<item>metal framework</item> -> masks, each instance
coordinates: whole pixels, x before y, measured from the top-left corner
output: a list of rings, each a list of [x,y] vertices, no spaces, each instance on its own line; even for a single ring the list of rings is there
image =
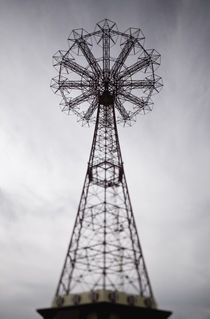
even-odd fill
[[[139,295],[149,298],[153,298],[152,290],[143,256],[135,222],[125,176],[117,129],[117,123],[132,124],[139,112],[144,113],[151,110],[152,104],[151,97],[154,92],[158,92],[162,85],[161,78],[153,73],[160,63],[160,55],[154,50],[145,50],[144,45],[144,36],[141,30],[136,28],[130,28],[125,32],[119,32],[115,23],[106,19],[96,24],[95,32],[89,33],[82,29],[73,30],[69,38],[70,48],[66,51],[58,51],[54,57],[54,65],[59,71],[58,77],[54,78],[51,85],[54,91],[61,94],[62,98],[61,104],[62,110],[68,113],[75,113],[82,124],[94,122],[95,126],[92,146],[89,159],[87,171],[80,201],[73,231],[56,293],[56,297],[88,291],[109,290]]]

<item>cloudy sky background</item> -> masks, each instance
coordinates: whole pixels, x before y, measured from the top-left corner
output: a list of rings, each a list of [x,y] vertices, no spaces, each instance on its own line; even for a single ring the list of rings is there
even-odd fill
[[[0,319],[38,319],[35,309],[49,306],[53,297],[65,256],[80,196],[92,139],[93,128],[83,128],[76,122],[76,118],[67,116],[61,112],[58,106],[60,98],[52,93],[49,87],[50,79],[57,74],[52,65],[51,56],[59,49],[67,49],[67,37],[73,28],[83,27],[89,31],[93,30],[96,22],[106,18],[116,21],[119,29],[123,31],[129,27],[141,27],[146,37],[145,48],[156,48],[162,57],[162,65],[158,72],[164,79],[164,89],[154,99],[155,104],[153,112],[145,116],[139,116],[136,124],[131,128],[120,128],[120,139],[128,184],[141,241],[154,293],[160,308],[173,310],[173,319],[206,319],[210,317],[210,262],[209,249],[210,201],[209,197],[210,181],[210,132],[209,128],[210,112],[208,100],[210,89],[209,81],[210,31],[210,1],[166,0],[125,1],[121,0],[71,0],[36,0],[0,0],[0,88],[1,96],[0,121]]]

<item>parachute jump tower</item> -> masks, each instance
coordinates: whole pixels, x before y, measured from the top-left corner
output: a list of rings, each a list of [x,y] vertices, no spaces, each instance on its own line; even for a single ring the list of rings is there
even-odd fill
[[[59,50],[54,57],[54,65],[60,74],[52,80],[51,88],[62,96],[61,109],[69,114],[75,114],[82,125],[94,123],[95,129],[82,193],[70,242],[57,288],[51,307],[37,310],[44,319],[91,319],[152,318],[168,318],[172,312],[157,309],[151,285],[141,247],[132,208],[125,175],[117,128],[117,124],[132,125],[139,113],[145,114],[152,109],[152,95],[160,90],[162,86],[161,78],[154,73],[160,63],[160,55],[153,49],[144,49],[144,36],[141,30],[136,28],[130,28],[123,32],[118,31],[116,23],[106,19],[96,24],[95,30],[89,33],[82,29],[74,29],[68,38],[69,44],[69,49],[65,51]]]

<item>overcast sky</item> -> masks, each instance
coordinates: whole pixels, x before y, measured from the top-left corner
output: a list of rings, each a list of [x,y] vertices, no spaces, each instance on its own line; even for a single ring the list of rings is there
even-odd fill
[[[163,77],[164,87],[160,94],[154,98],[154,110],[146,116],[139,116],[136,124],[131,128],[120,128],[120,140],[129,189],[145,258],[155,296],[160,308],[173,311],[172,319],[210,319],[210,262],[209,249],[210,201],[209,197],[210,181],[210,128],[210,109],[208,101],[210,89],[209,77],[210,37],[210,1],[176,0],[109,0],[105,1],[95,0],[30,0],[0,0],[0,90],[1,94],[0,121],[0,319],[39,319],[34,309],[50,306],[64,260],[81,192],[94,128],[82,128],[76,121],[76,117],[63,115],[58,106],[60,98],[54,95],[49,87],[50,79],[57,74],[52,65],[52,55],[59,49],[67,49],[67,38],[72,29],[83,27],[88,31],[94,30],[95,23],[106,17],[117,23],[119,30],[123,31],[131,26],[142,28],[146,37],[145,48],[156,48],[162,57],[162,65],[157,73]]]

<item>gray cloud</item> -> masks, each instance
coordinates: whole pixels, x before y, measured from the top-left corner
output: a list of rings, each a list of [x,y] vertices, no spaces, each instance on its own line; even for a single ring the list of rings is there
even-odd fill
[[[145,257],[157,301],[160,308],[174,310],[173,319],[206,319],[210,317],[209,298],[209,272],[210,260],[208,251],[209,229],[209,190],[210,186],[209,171],[210,152],[209,147],[209,76],[208,72],[209,56],[209,1],[118,1],[53,1],[1,1],[0,20],[1,39],[0,80],[1,99],[0,118],[1,179],[0,190],[0,245],[1,249],[0,280],[1,291],[0,314],[1,318],[39,318],[34,309],[49,306],[57,283],[75,217],[88,157],[93,129],[79,127],[75,119],[64,115],[58,110],[59,97],[54,97],[49,88],[50,78],[56,74],[51,65],[51,56],[59,49],[67,48],[66,38],[73,28],[83,27],[89,31],[93,29],[96,22],[106,17],[117,22],[119,29],[124,30],[130,26],[141,27],[146,37],[146,47],[158,49],[162,56],[162,66],[158,71],[164,80],[164,90],[154,99],[155,104],[153,112],[144,117],[139,116],[137,123],[131,128],[120,128],[120,138],[130,192]]]

